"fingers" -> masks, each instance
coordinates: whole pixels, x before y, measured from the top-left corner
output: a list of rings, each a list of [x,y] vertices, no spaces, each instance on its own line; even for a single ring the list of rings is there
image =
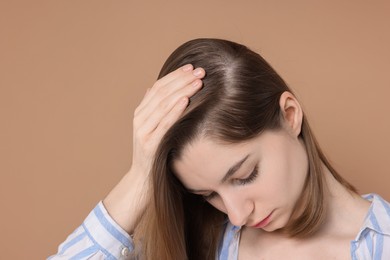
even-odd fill
[[[146,131],[151,132],[161,124],[163,121],[165,125],[171,121],[166,119],[177,118],[181,115],[182,111],[182,105],[188,98],[192,96],[202,87],[202,83],[200,79],[197,79],[189,84],[168,96],[158,101],[152,106],[145,108],[145,115],[147,119],[141,127]],[[183,103],[179,102],[182,101]]]
[[[202,86],[201,78],[203,78],[205,74],[204,70],[200,68],[193,70],[191,65],[182,67],[164,77],[160,80],[156,82],[146,95],[144,99],[136,110],[135,117],[139,123],[138,127],[142,128],[147,132],[153,131],[160,123],[172,110],[176,112],[173,108],[178,105],[179,100],[185,97],[190,97],[196,93]]]
[[[182,114],[186,107],[187,107],[189,100],[187,97],[184,97],[179,100],[175,105],[171,111],[161,120],[154,131],[154,133],[151,141],[157,144],[159,143],[163,136],[167,131],[179,118]]]
[[[167,84],[168,83],[176,77],[180,75],[182,71],[183,72],[189,72],[193,70],[194,69],[192,64],[187,64],[170,73],[158,80],[163,85]]]
[[[141,173],[149,173],[150,167],[152,163],[151,160],[163,136],[166,132],[180,117],[187,106],[190,98],[202,87],[202,79],[205,75],[205,71],[201,68],[194,69],[192,65],[186,65],[170,73],[159,80],[151,88],[147,90],[143,99],[134,112],[133,128],[133,165],[136,165]]]
[[[179,90],[181,88],[192,82],[197,79],[203,78],[205,74],[204,70],[202,68],[198,68],[194,70],[191,64],[188,64],[168,74],[156,82],[150,90],[145,96],[141,103],[137,109],[138,111],[142,110],[146,107],[150,107],[156,103],[156,99],[164,98]]]

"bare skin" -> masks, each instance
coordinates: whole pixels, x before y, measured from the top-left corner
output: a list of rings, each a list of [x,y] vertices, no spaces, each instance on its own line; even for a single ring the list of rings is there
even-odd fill
[[[227,214],[231,223],[236,226],[242,226],[241,238],[239,249],[239,259],[350,259],[350,241],[356,237],[367,213],[370,203],[356,194],[349,193],[340,183],[335,180],[327,168],[323,165],[326,178],[326,196],[328,212],[324,223],[315,235],[305,239],[291,238],[278,231],[287,224],[293,213],[303,189],[308,170],[308,162],[307,153],[300,136],[303,114],[299,103],[291,93],[285,91],[280,97],[280,106],[283,116],[281,129],[265,131],[257,137],[246,142],[229,144],[218,142],[207,137],[200,137],[185,148],[181,157],[173,163],[177,176],[187,189],[196,194],[203,195],[208,202],[221,211]],[[234,162],[243,162],[231,176],[225,174],[229,168],[236,168]],[[263,219],[267,219],[266,224],[261,225]]]
[[[329,200],[328,209],[328,214],[324,224],[318,232],[312,237],[305,239],[298,239],[287,237],[286,235],[275,232],[268,232],[258,229],[244,227],[241,233],[239,252],[239,259],[251,260],[252,259],[300,259],[304,260],[319,259],[351,259],[350,250],[350,243],[357,235],[367,213],[370,203],[359,196],[349,192],[331,176],[329,171],[325,169],[326,178],[329,189],[327,196]]]
[[[150,189],[149,184],[149,174],[156,149],[162,137],[171,126],[181,115],[187,106],[189,98],[197,92],[202,86],[201,78],[205,77],[205,71],[201,68],[194,69],[192,65],[188,64],[167,75],[159,80],[148,90],[140,104],[136,109],[134,113],[133,128],[133,152],[132,165],[130,169],[103,201],[103,203],[112,218],[126,231],[130,234],[134,231],[139,217],[145,209],[149,199],[148,194]]]
[[[144,210],[149,200],[149,175],[155,151],[162,137],[166,132],[182,114],[188,104],[188,99],[202,87],[201,79],[206,75],[202,68],[194,69],[190,64],[171,73],[159,80],[148,90],[140,104],[135,111],[133,125],[133,152],[132,165],[129,171],[107,196],[103,201],[111,217],[126,231],[131,234],[137,225],[138,218]],[[332,178],[329,172],[325,171],[327,175],[329,210],[326,222],[320,231],[313,238],[302,240],[292,239],[275,232],[243,226],[239,250],[239,259],[349,259],[350,241],[354,239],[369,207],[369,203],[356,195],[351,195],[336,181]],[[287,140],[290,148],[302,155],[302,150],[299,141],[294,139],[300,133],[301,111],[299,105],[291,95],[284,94],[285,101],[284,105],[287,131]],[[205,186],[192,188],[211,191],[217,188],[222,194],[227,196],[210,203],[222,211],[230,209],[230,218],[235,222],[245,224],[250,220],[249,216],[254,212],[252,208],[248,208],[248,215],[242,215],[242,211],[235,210],[234,201],[228,205],[225,205],[226,198],[233,194],[228,193],[230,188]],[[184,184],[199,184],[191,180],[186,180],[186,176],[178,176]],[[246,177],[246,171],[234,176],[239,179]],[[182,172],[194,172],[184,168],[191,164],[183,163]],[[255,149],[253,145],[244,146],[243,148]],[[248,165],[246,170],[250,170],[253,165]],[[187,158],[195,158],[189,154]],[[261,212],[259,219],[264,217]],[[304,156],[299,159],[304,161]],[[290,160],[295,163],[295,158]],[[197,165],[208,165],[201,163]],[[301,171],[297,168],[296,172]]]

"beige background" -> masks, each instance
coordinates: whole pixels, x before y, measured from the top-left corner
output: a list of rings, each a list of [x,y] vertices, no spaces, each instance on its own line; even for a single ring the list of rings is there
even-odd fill
[[[52,0],[44,1],[4,1],[0,1],[0,118],[1,122],[0,141],[1,259],[41,259],[55,252],[58,245],[72,232],[129,168],[131,163],[132,112],[140,100],[146,88],[152,85],[163,62],[178,45],[190,39],[200,37],[213,37],[226,38],[246,44],[263,55],[295,90],[302,101],[322,146],[341,173],[364,193],[375,192],[390,200],[388,163],[390,140],[389,98],[390,38],[390,5],[388,1],[147,1],[103,1],[99,0],[77,1]]]

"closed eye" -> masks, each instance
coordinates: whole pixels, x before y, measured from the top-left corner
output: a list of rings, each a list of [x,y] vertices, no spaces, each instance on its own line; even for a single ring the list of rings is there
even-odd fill
[[[244,185],[252,183],[258,176],[259,172],[258,171],[258,165],[256,165],[256,166],[248,177],[243,179],[236,179],[233,181],[240,185]],[[206,195],[202,195],[203,198],[208,201],[214,198],[215,198],[216,195],[219,195],[215,192],[211,192],[211,193]]]
[[[258,175],[258,165],[256,165],[252,172],[247,178],[241,179],[237,179],[234,181],[241,185],[244,185],[252,183],[257,177]]]

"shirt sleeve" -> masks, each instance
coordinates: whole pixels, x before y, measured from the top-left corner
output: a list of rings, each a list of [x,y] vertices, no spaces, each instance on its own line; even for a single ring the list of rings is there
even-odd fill
[[[107,259],[111,260],[118,259],[127,259],[130,253],[134,248],[132,239],[129,234],[125,231],[111,218],[101,200],[80,226],[71,234],[67,238],[59,247],[57,254],[47,258],[51,260],[68,259]]]

